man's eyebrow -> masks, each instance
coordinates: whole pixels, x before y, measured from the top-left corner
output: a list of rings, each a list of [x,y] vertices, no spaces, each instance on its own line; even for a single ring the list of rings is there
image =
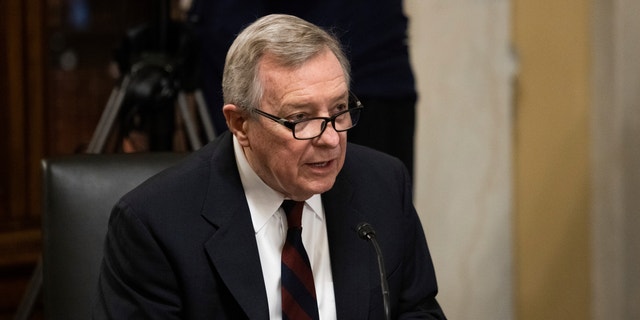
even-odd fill
[[[305,99],[302,101],[295,101],[282,104],[281,107],[282,110],[297,109],[311,108],[315,108],[316,104],[310,99]],[[337,104],[344,103],[348,104],[349,100],[349,94],[348,90],[345,94],[333,97],[334,98],[329,99],[329,107],[332,108]]]
[[[304,109],[313,108],[313,104],[308,102],[304,102],[298,103],[292,102],[294,103],[286,103],[282,105],[281,106],[281,110],[297,110]]]

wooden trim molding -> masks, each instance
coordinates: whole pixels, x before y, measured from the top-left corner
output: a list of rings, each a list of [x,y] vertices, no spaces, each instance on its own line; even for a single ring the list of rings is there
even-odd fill
[[[36,264],[42,249],[42,234],[40,229],[27,229],[18,231],[0,233],[0,270],[12,269],[12,268],[24,266],[32,266]]]

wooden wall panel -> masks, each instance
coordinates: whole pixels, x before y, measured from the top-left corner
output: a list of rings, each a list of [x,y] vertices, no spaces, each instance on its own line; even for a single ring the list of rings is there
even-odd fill
[[[154,20],[157,1],[98,0],[88,1],[28,0],[1,0],[0,5],[0,319],[11,319],[23,295],[42,248],[40,227],[42,193],[40,163],[43,157],[81,152],[91,138],[115,80],[108,72],[112,53],[129,28]],[[77,63],[63,64],[65,58],[74,57]],[[73,16],[80,9],[85,16]],[[78,17],[88,19],[82,21]]]
[[[4,156],[1,165],[3,169],[2,190],[1,195],[4,205],[0,207],[0,230],[38,226],[39,215],[33,212],[40,212],[39,201],[40,193],[39,160],[43,155],[44,115],[44,74],[42,44],[42,1],[32,0],[28,1],[10,0],[3,3],[2,18],[5,23],[3,28],[2,47],[4,56],[2,74],[4,94],[2,104],[3,125],[2,146]]]
[[[23,295],[24,290],[41,251],[40,214],[41,195],[39,162],[43,155],[44,115],[44,83],[45,79],[43,61],[43,2],[38,0],[2,0],[0,19],[3,23],[1,43],[3,65],[0,71],[2,87],[2,98],[0,111],[3,131],[0,137],[2,177],[0,181],[0,247],[0,318],[9,318]]]

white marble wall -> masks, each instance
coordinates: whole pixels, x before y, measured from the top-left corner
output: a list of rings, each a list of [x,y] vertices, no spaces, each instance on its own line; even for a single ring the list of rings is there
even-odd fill
[[[420,94],[417,123],[415,192],[417,209],[421,215],[435,264],[440,287],[439,300],[450,319],[513,319],[514,313],[512,255],[512,164],[511,160],[512,86],[516,63],[510,51],[510,9],[508,0],[406,0],[405,10],[410,19],[409,41]]]
[[[591,128],[593,173],[592,204],[592,282],[592,307],[593,319],[640,319],[640,203],[640,59],[640,2],[636,0],[592,0],[592,5],[593,95]]]

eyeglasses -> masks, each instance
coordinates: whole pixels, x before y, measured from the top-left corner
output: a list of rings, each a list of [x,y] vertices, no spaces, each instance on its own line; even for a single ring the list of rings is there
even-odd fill
[[[254,112],[278,123],[286,127],[291,130],[295,139],[302,140],[307,140],[315,138],[321,135],[325,130],[329,121],[336,132],[343,132],[355,127],[359,119],[361,111],[364,108],[359,100],[352,94],[350,93],[348,109],[337,113],[331,117],[315,117],[292,121],[270,114],[258,109],[253,109]]]

